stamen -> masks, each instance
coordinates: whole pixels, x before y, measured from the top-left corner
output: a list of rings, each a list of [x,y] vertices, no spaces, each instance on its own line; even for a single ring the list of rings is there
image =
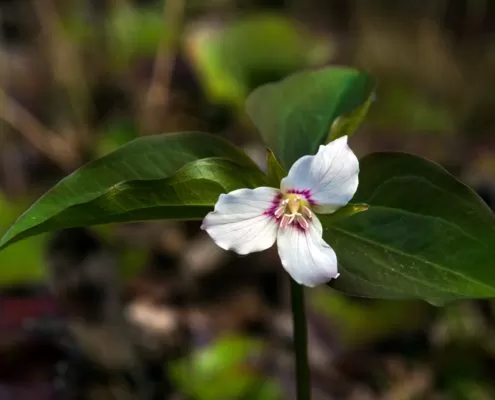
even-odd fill
[[[277,219],[281,218],[284,214],[285,212],[285,208],[286,206],[284,204],[280,206],[275,210],[274,215],[276,218]]]
[[[281,220],[280,224],[280,228],[286,228],[291,222],[291,216],[288,214],[284,214]]]
[[[295,218],[296,221],[303,230],[305,231],[309,229],[309,223],[303,215],[299,214],[297,214]]]
[[[312,218],[312,213],[310,209],[306,206],[302,206],[302,214],[307,218],[311,220]]]

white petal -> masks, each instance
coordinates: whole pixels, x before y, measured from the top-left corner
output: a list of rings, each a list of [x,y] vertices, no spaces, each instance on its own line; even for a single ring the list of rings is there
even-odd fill
[[[280,228],[278,232],[277,243],[279,255],[283,266],[295,281],[300,284],[311,287],[327,282],[338,277],[337,258],[335,253],[331,247],[322,239],[322,227],[320,221],[313,215],[308,231],[303,231],[292,224],[284,229]]]
[[[273,217],[266,214],[274,205],[277,200],[279,193],[278,189],[264,187],[253,189],[241,189],[220,195],[213,211],[206,216],[201,227],[209,234],[218,246],[226,250],[232,250],[242,255],[267,249],[275,243],[278,226]]]
[[[312,156],[304,156],[295,162],[289,171],[288,176],[282,179],[281,186],[282,191],[294,190],[307,193],[314,202],[316,212],[329,213],[347,204],[353,198],[358,186],[359,163],[357,158],[347,143],[347,136],[343,136],[318,149],[317,154]]]

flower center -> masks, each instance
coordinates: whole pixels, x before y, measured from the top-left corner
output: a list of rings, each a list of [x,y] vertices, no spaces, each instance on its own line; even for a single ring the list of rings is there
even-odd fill
[[[309,207],[309,204],[305,196],[294,193],[283,194],[282,200],[274,213],[275,217],[279,222],[281,228],[285,228],[292,224],[296,224],[300,228],[305,231],[309,229],[309,222],[312,218],[312,213]]]

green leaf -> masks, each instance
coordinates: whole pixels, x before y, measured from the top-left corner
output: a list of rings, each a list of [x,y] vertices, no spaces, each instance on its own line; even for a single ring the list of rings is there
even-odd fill
[[[329,142],[346,135],[350,136],[358,129],[368,112],[370,107],[374,100],[375,97],[373,93],[363,104],[353,111],[348,114],[340,116],[335,120],[330,129],[330,133],[328,139]]]
[[[333,223],[339,220],[344,219],[356,214],[367,211],[369,208],[369,204],[359,203],[348,203],[347,205],[339,209],[335,212],[328,216],[327,215],[327,219]]]
[[[160,135],[137,139],[114,152],[83,167],[61,181],[22,215],[0,241],[0,248],[26,237],[51,230],[75,226],[85,226],[95,224],[165,218],[183,219],[188,218],[201,219],[214,203],[220,193],[242,187],[254,187],[266,183],[266,177],[245,153],[226,141],[212,135],[195,132]]]
[[[457,180],[440,166],[416,156],[398,153],[376,153],[361,160],[360,185],[353,201],[369,204],[369,210],[334,222],[331,216],[321,216],[325,239],[336,251],[342,276],[330,284],[335,288],[353,295],[378,298],[394,298],[398,299],[419,298],[438,305],[450,300],[465,298],[486,298],[495,296],[495,269],[492,264],[495,257],[495,219],[493,213],[471,189]]]
[[[329,135],[331,126],[338,117],[352,112],[369,99],[375,85],[374,79],[368,75],[355,69],[340,67],[332,67],[311,71],[307,71],[295,74],[279,82],[265,85],[257,89],[249,95],[246,106],[247,112],[260,132],[265,142],[274,152],[285,168],[289,168],[301,156],[315,153],[320,145],[324,143]],[[343,134],[345,130],[341,129],[339,133]],[[349,125],[355,129],[354,125]]]

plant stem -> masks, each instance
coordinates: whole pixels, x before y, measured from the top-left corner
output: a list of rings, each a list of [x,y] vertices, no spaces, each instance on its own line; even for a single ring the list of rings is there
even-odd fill
[[[311,396],[310,391],[310,377],[308,361],[307,346],[307,325],[305,312],[304,295],[303,287],[291,279],[291,299],[293,319],[293,329],[295,353],[296,374],[297,394],[297,400],[310,400]]]

